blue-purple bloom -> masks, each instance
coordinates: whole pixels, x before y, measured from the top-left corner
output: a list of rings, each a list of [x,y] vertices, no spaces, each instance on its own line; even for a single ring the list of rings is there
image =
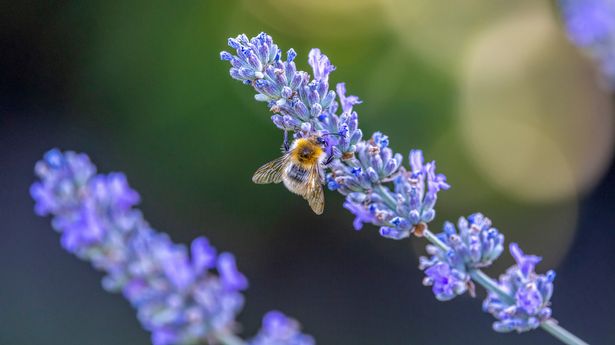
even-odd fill
[[[497,229],[493,227],[490,219],[479,213],[474,213],[467,218],[461,217],[458,222],[458,232],[452,223],[446,221],[443,233],[437,234],[438,239],[447,246],[447,250],[431,244],[426,245],[426,250],[430,257],[419,257],[420,269],[425,270],[426,277],[423,283],[428,286],[433,286],[433,292],[438,300],[449,300],[458,295],[465,293],[468,289],[472,292],[470,271],[488,266],[499,257],[503,250],[504,237]],[[456,288],[448,288],[448,284]]]
[[[500,276],[499,285],[509,296],[515,296],[511,299],[503,297],[494,292],[490,292],[483,303],[483,309],[493,315],[498,321],[494,322],[493,329],[499,332],[508,332],[513,331],[522,332],[531,330],[539,327],[541,323],[551,317],[550,299],[553,292],[553,281],[556,273],[550,269],[545,275],[535,273],[534,268],[542,259],[533,255],[525,255],[516,243],[512,243],[509,249],[517,264],[508,269],[505,274]]]
[[[423,284],[427,286],[432,286],[432,290],[436,298],[441,301],[447,301],[466,292],[470,286],[470,280],[469,276],[466,272],[458,270],[443,262],[436,262],[425,268],[425,272],[426,276],[423,280]]]
[[[190,248],[173,242],[166,234],[154,231],[144,219],[140,211],[133,207],[139,202],[139,194],[129,187],[125,175],[118,173],[96,175],[96,168],[85,154],[80,154],[53,149],[45,154],[44,159],[36,164],[35,170],[40,180],[32,185],[31,194],[36,202],[35,211],[39,216],[53,215],[52,225],[61,235],[61,243],[66,250],[89,262],[98,269],[106,273],[102,286],[109,291],[123,293],[137,311],[139,319],[144,328],[151,332],[153,345],[208,343],[217,341],[233,335],[236,330],[235,319],[245,301],[241,292],[249,286],[246,277],[237,270],[234,256],[229,253],[218,253],[205,237],[199,237],[192,241]],[[281,343],[290,345],[299,344],[291,342]]]
[[[314,345],[315,341],[311,336],[301,333],[299,323],[293,319],[289,318],[279,311],[269,311],[263,318],[262,327],[256,337],[249,342],[250,345]]]
[[[602,72],[611,87],[615,88],[615,0],[559,0],[561,11],[565,24],[568,35],[572,42],[589,54],[600,66]]]
[[[354,228],[359,231],[366,222],[380,227],[381,236],[393,239],[404,239],[413,233],[419,237],[425,237],[432,245],[427,246],[428,257],[420,257],[420,267],[426,274],[423,283],[431,287],[438,300],[445,301],[467,292],[474,298],[475,282],[486,288],[489,294],[483,306],[499,320],[493,325],[496,331],[524,331],[540,326],[568,344],[586,344],[560,327],[550,317],[549,301],[553,288],[554,271],[550,271],[545,275],[536,275],[533,270],[540,258],[524,255],[515,244],[511,245],[511,252],[518,263],[496,282],[481,271],[499,257],[503,250],[504,238],[492,225],[490,220],[479,213],[458,220],[458,229],[451,223],[446,223],[442,233],[435,235],[427,227],[435,217],[435,206],[439,192],[450,188],[444,175],[436,173],[436,162],[426,162],[421,150],[410,150],[408,166],[402,165],[402,154],[392,152],[387,135],[377,132],[364,141],[362,132],[358,127],[358,116],[353,107],[362,102],[357,96],[347,95],[345,83],[338,83],[335,91],[329,89],[329,76],[336,69],[319,49],[310,50],[308,61],[313,71],[313,80],[307,72],[298,71],[294,62],[297,55],[293,49],[289,50],[286,61],[281,60],[280,54],[263,54],[259,63],[251,63],[246,51],[259,50],[261,46],[274,47],[271,37],[262,33],[249,41],[244,34],[229,40],[229,46],[237,51],[237,56],[227,52],[221,52],[222,59],[232,61],[231,76],[253,86],[256,100],[266,102],[273,113],[272,122],[285,133],[294,132],[294,138],[317,135],[326,140],[328,161],[324,183],[329,189],[340,192],[345,198],[344,207],[355,215]],[[592,32],[585,32],[581,42],[593,42],[606,31],[611,32],[611,23],[598,23]],[[296,327],[279,327],[283,334],[296,334]],[[261,336],[271,340],[277,337],[264,335],[279,332],[267,331],[266,321]],[[277,315],[280,324],[288,325],[284,315]],[[236,69],[240,67],[251,70],[238,76]],[[601,14],[593,13],[602,20]]]
[[[294,132],[294,137],[303,137],[314,134],[323,136],[328,144],[328,155],[334,158],[327,168],[326,184],[330,190],[336,190],[346,196],[345,207],[356,215],[354,229],[360,229],[364,223],[370,223],[380,227],[380,234],[386,238],[401,239],[409,236],[418,224],[431,222],[436,214],[434,208],[438,192],[449,188],[444,175],[435,173],[435,162],[424,164],[421,151],[417,150],[411,152],[411,166],[408,170],[402,166],[402,155],[390,150],[388,137],[378,132],[374,133],[369,140],[363,140],[363,133],[358,127],[358,115],[352,108],[361,102],[357,96],[347,95],[345,83],[337,83],[337,102],[335,91],[329,89],[329,76],[335,69],[327,56],[318,49],[312,49],[308,55],[308,62],[312,68],[313,80],[307,72],[298,71],[294,61],[296,54],[291,48],[285,62],[270,50],[275,46],[268,34],[262,33],[250,40],[243,34],[229,40],[229,46],[236,51],[236,55],[226,52],[221,52],[221,59],[231,61],[231,76],[253,86],[257,100],[266,102],[273,113],[272,121],[281,130]],[[269,54],[250,54],[259,50],[269,51]],[[258,63],[251,61],[259,58]]]

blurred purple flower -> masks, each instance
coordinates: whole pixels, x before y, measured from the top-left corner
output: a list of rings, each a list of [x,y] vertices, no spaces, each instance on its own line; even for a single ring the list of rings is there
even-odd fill
[[[315,343],[313,338],[300,332],[300,327],[298,322],[285,316],[285,315],[277,311],[270,311],[264,317],[262,327],[256,337],[249,342],[250,345],[314,345]]]
[[[568,35],[571,41],[588,54],[598,63],[605,78],[612,89],[615,89],[615,0],[559,0],[559,5]]]
[[[157,232],[150,227],[137,209],[132,208],[139,202],[139,195],[129,187],[126,177],[122,174],[95,175],[96,169],[86,155],[54,149],[45,154],[44,159],[36,164],[36,173],[41,180],[32,185],[31,194],[35,201],[35,209],[38,215],[53,215],[53,227],[61,234],[61,242],[64,248],[106,273],[102,284],[107,291],[121,292],[137,310],[138,318],[145,329],[151,332],[153,345],[206,343],[232,336],[236,328],[235,317],[242,308],[244,299],[240,292],[249,286],[246,277],[237,270],[234,256],[227,252],[216,256],[216,251],[205,237],[196,238],[192,243],[189,250],[186,246],[173,243],[166,234]]]

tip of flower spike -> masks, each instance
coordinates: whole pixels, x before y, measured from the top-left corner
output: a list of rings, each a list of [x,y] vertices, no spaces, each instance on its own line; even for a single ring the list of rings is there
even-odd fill
[[[263,32],[262,32],[257,35],[257,39],[261,41],[263,43],[267,41],[268,37],[267,33]]]
[[[225,60],[228,61],[232,60],[233,56],[229,52],[225,51],[221,51],[220,54],[220,56],[221,60]]]
[[[297,54],[293,48],[290,48],[287,52],[287,62],[292,62],[296,58]]]
[[[230,47],[234,49],[238,49],[240,48],[240,44],[238,40],[234,38],[229,38],[227,42],[229,47]]]

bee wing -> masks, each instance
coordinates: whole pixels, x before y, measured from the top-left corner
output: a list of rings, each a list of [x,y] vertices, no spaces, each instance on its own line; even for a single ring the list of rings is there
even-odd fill
[[[282,180],[282,171],[288,160],[289,155],[284,155],[276,159],[265,164],[256,170],[252,178],[252,182],[259,184],[280,183]]]
[[[318,165],[315,165],[312,169],[308,178],[306,191],[303,196],[308,202],[313,211],[318,215],[322,214],[324,210],[324,194],[320,176],[320,173]]]

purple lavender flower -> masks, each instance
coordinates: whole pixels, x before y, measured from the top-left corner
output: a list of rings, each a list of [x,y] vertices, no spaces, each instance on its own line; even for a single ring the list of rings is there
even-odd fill
[[[273,113],[272,122],[286,133],[291,130],[296,138],[317,134],[326,139],[330,163],[325,167],[327,171],[325,182],[329,189],[339,192],[346,197],[344,207],[355,215],[354,228],[359,231],[366,222],[379,226],[381,236],[393,239],[407,238],[412,233],[426,238],[432,245],[427,246],[428,257],[420,257],[420,268],[425,271],[424,285],[431,286],[436,298],[445,302],[467,291],[474,297],[474,281],[490,291],[484,307],[499,319],[493,326],[498,331],[531,329],[539,326],[567,344],[585,344],[582,340],[557,325],[550,317],[549,301],[554,274],[551,270],[545,277],[532,272],[539,258],[525,255],[515,245],[510,248],[518,263],[504,275],[499,285],[480,270],[498,258],[503,250],[504,237],[492,226],[489,219],[480,214],[460,219],[458,232],[452,223],[445,223],[443,234],[434,235],[427,226],[435,217],[435,206],[439,192],[450,188],[444,175],[436,173],[436,162],[425,163],[422,150],[410,150],[408,167],[402,166],[402,156],[390,150],[388,137],[379,132],[374,133],[369,140],[363,140],[354,106],[361,103],[358,97],[346,94],[345,83],[337,84],[338,103],[333,90],[328,90],[329,74],[335,69],[328,58],[318,49],[311,49],[308,61],[313,70],[314,79],[310,81],[309,73],[296,70],[294,61],[296,54],[291,48],[286,62],[261,60],[260,68],[237,78],[238,72],[231,69],[231,76],[253,86],[257,92],[256,99],[267,103]],[[259,42],[272,40],[266,34],[262,33],[249,41],[244,34],[229,40],[229,45],[238,52],[236,56],[226,52],[221,53],[222,60],[230,60],[233,67],[248,65],[250,61],[243,52],[259,46]],[[582,41],[592,41],[612,30],[609,23],[600,22],[583,35]],[[592,13],[603,21],[602,14]],[[610,0],[591,0],[605,3]]]
[[[446,222],[442,233],[436,235],[440,241],[446,245],[446,250],[435,245],[429,244],[425,248],[430,257],[419,257],[420,269],[424,270],[427,277],[424,281],[424,285],[433,286],[434,293],[439,300],[449,300],[456,296],[464,293],[469,289],[473,294],[470,272],[476,269],[488,266],[499,257],[503,250],[504,237],[497,229],[493,228],[490,219],[477,212],[467,218],[461,217],[458,222],[458,232],[452,223]],[[442,290],[436,284],[446,278],[452,282],[459,282],[458,288]]]
[[[611,0],[560,0],[559,3],[568,35],[572,42],[584,50],[599,64],[604,75],[610,83],[612,88],[615,88],[615,1]]]
[[[137,310],[138,318],[145,329],[152,331],[152,343],[157,345],[219,342],[234,336],[236,316],[241,309],[244,301],[241,291],[247,289],[248,281],[237,269],[234,256],[229,253],[218,254],[205,237],[196,238],[189,247],[173,243],[166,234],[157,232],[148,225],[139,210],[133,208],[139,201],[139,195],[129,187],[126,177],[122,174],[95,175],[96,169],[86,155],[54,149],[46,153],[43,160],[38,162],[35,169],[40,181],[33,184],[31,190],[37,215],[53,215],[52,225],[61,235],[61,242],[65,249],[90,262],[98,269],[104,271],[103,286],[108,291],[121,292]],[[268,329],[272,330],[276,313],[267,318]],[[313,344],[306,342],[292,342],[274,344]],[[294,323],[288,322],[287,329],[299,327]]]
[[[442,262],[437,262],[425,269],[426,276],[423,281],[423,284],[427,286],[432,286],[432,290],[436,298],[441,301],[447,301],[466,292],[469,285],[469,277],[466,273],[453,268],[447,264]]]
[[[298,322],[285,316],[283,313],[276,311],[272,311],[263,316],[263,325],[256,337],[249,342],[250,345],[314,345],[315,343],[313,338],[300,332],[300,326]]]
[[[326,83],[328,83],[329,74],[335,70],[335,66],[331,64],[327,56],[321,53],[319,49],[316,48],[311,50],[308,56],[308,62],[312,68],[314,72],[314,76],[315,80],[319,81],[323,81]]]
[[[329,189],[338,191],[346,197],[345,207],[356,215],[355,229],[360,229],[363,223],[368,222],[380,227],[380,234],[386,238],[398,239],[407,238],[417,225],[432,221],[435,215],[434,208],[438,192],[449,188],[444,175],[435,173],[435,162],[424,164],[421,151],[411,151],[411,171],[402,168],[402,154],[393,152],[388,146],[388,137],[378,132],[373,134],[370,140],[362,140],[363,135],[358,126],[358,115],[352,108],[361,102],[358,97],[346,94],[345,83],[338,83],[337,88],[339,103],[335,101],[336,92],[328,89],[329,74],[335,69],[328,58],[318,49],[311,49],[308,61],[313,70],[314,79],[310,82],[308,73],[297,70],[293,61],[296,55],[293,49],[286,61],[260,59],[260,64],[251,64],[245,51],[258,50],[263,41],[271,45],[271,37],[262,33],[249,41],[244,34],[229,40],[229,45],[237,51],[236,56],[226,52],[221,52],[221,57],[232,64],[231,74],[234,78],[248,81],[258,93],[255,99],[267,102],[273,114],[272,120],[277,127],[286,131],[294,131],[296,138],[314,134],[324,135],[331,150],[327,153],[333,157],[326,180]],[[258,69],[237,78],[236,66],[250,66]],[[385,185],[393,183],[393,190]],[[337,114],[340,103],[342,112]],[[289,82],[293,77],[297,82]]]
[[[483,303],[483,309],[491,314],[498,320],[493,325],[494,330],[501,332],[509,332],[514,330],[518,332],[528,331],[536,328],[551,317],[550,299],[553,292],[553,281],[555,277],[555,272],[551,270],[544,275],[534,273],[534,266],[541,261],[540,257],[524,254],[516,243],[512,243],[509,249],[517,264],[507,270],[505,274],[500,276],[499,285],[510,297],[506,298],[494,292],[490,292]]]

